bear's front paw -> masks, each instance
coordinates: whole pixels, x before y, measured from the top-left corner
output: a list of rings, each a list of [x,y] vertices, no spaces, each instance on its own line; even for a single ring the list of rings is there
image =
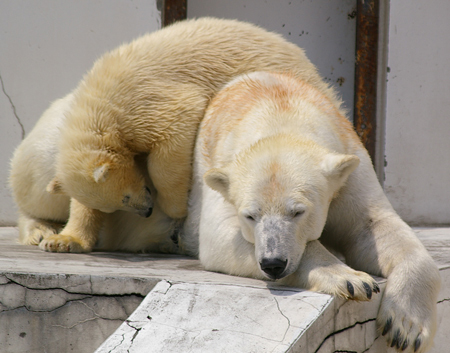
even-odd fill
[[[79,238],[75,236],[60,234],[55,234],[45,238],[40,242],[39,247],[43,250],[51,252],[66,252],[79,253],[88,252],[92,251],[92,246],[90,246],[84,242]]]
[[[347,299],[350,299],[360,301],[369,301],[372,297],[373,293],[379,293],[380,289],[375,280],[369,275],[363,272],[354,270],[343,264],[341,265],[320,267],[310,272],[308,281],[311,285],[311,290],[329,294]]]
[[[426,312],[427,310],[423,307],[415,307],[410,310],[406,311],[402,307],[404,303],[398,305],[385,295],[377,319],[377,324],[382,335],[386,337],[389,345],[399,351],[406,352],[414,352],[419,353],[426,352],[432,343],[434,329],[433,328],[433,315],[432,311]]]

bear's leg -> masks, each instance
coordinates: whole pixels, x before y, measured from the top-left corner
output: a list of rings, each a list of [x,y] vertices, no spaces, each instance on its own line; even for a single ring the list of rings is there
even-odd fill
[[[357,169],[351,176],[330,209],[324,238],[344,254],[347,264],[356,269],[387,278],[387,283],[377,319],[380,331],[387,339],[390,345],[407,352],[424,352],[431,347],[436,328],[436,305],[440,282],[439,272],[433,260],[412,230],[395,212],[383,192],[369,161],[362,162],[362,167]]]
[[[187,213],[187,205],[188,195],[191,183],[192,165],[192,153],[194,141],[194,137],[186,134],[186,136],[179,136],[179,146],[169,144],[170,141],[165,141],[153,149],[149,155],[148,164],[148,171],[151,179],[157,191],[157,195],[156,199],[162,210],[171,218],[178,219],[186,217]]]
[[[90,252],[97,241],[99,232],[103,222],[104,214],[100,211],[88,208],[74,199],[71,199],[70,214],[67,224],[61,232],[61,233],[52,235],[45,238],[39,245],[41,249],[53,252]]]
[[[378,219],[374,217],[370,220],[365,230],[354,236],[356,239],[344,253],[350,266],[387,277],[387,284],[377,319],[382,334],[386,336],[389,343],[399,349],[408,349],[408,351],[423,352],[430,348],[436,329],[436,305],[440,282],[438,269],[424,247],[417,238],[413,232],[397,215],[393,213]]]
[[[287,285],[299,287],[336,296],[347,299],[352,299],[362,301],[371,300],[373,292],[378,293],[379,289],[378,285],[374,279],[366,273],[355,270],[343,263],[326,249],[318,240],[314,240],[307,243],[305,250],[302,256],[298,270],[294,273],[280,280],[279,282]]]
[[[63,224],[48,221],[40,219],[36,219],[28,216],[20,212],[18,221],[19,233],[19,242],[25,245],[37,245],[44,239],[59,232],[63,228]]]

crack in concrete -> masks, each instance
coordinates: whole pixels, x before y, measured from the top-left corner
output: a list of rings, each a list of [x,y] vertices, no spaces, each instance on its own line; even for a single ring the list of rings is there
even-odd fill
[[[122,336],[122,339],[118,344],[108,351],[108,353],[111,353],[112,352],[117,348],[121,346],[125,339],[125,334],[120,335]]]
[[[331,333],[325,337],[323,341],[321,342],[319,346],[314,352],[315,353],[317,353],[325,342],[330,338],[336,335],[346,331],[355,327],[358,325],[364,325],[370,322],[376,321],[376,318],[372,318],[374,319],[370,319],[360,322],[359,321],[349,326]]]
[[[58,310],[64,307],[69,303],[74,302],[81,302],[86,299],[93,298],[89,296],[87,296],[87,297],[75,299],[69,299],[64,302],[65,303],[61,305],[48,310],[35,310],[31,309],[29,305],[25,304],[14,308],[9,308],[5,310],[0,310],[0,314],[4,312],[10,312],[23,308],[29,312],[36,313],[50,313]],[[0,304],[5,305],[1,302],[0,300]]]
[[[128,348],[127,347],[127,352],[129,353],[130,350],[134,342],[134,340],[137,336],[142,328],[142,327],[139,328],[132,325],[132,321],[128,320],[125,320],[125,323],[131,328],[135,330],[135,332],[132,337]]]
[[[11,98],[7,92],[6,91],[3,80],[1,74],[0,75],[0,81],[3,93],[7,98],[9,101],[12,108],[13,113],[17,121],[20,126],[21,130],[21,136],[22,140],[24,139],[25,135],[25,129],[18,115],[17,116],[16,108]]]
[[[88,295],[92,297],[110,297],[114,298],[119,297],[124,298],[134,296],[144,299],[146,297],[139,293],[135,292],[119,294],[119,293],[115,294],[99,293],[93,293],[92,284],[92,277],[89,276],[90,286],[90,293],[74,291],[70,291],[64,288],[60,287],[36,288],[31,287],[23,284],[8,277],[8,274],[3,274],[3,276],[9,280],[9,282],[0,284],[0,287],[11,284],[15,284],[27,289],[31,290],[42,291],[48,291],[61,290],[68,294],[81,295]]]
[[[437,304],[441,304],[441,303],[450,301],[450,298],[447,298],[443,299],[437,302]]]
[[[58,325],[52,325],[52,327],[58,327],[66,329],[71,329],[79,325],[79,324],[83,324],[83,323],[96,320],[101,319],[109,321],[117,321],[124,322],[120,319],[112,319],[97,317],[92,317],[78,322],[70,326]]]
[[[279,305],[279,303],[276,297],[273,297],[276,303],[277,307],[278,310],[283,317],[286,318],[288,325],[288,327],[286,329],[282,339],[281,342],[285,342],[284,341],[286,337],[287,333],[291,326],[291,323],[289,317],[286,316],[282,311]]]

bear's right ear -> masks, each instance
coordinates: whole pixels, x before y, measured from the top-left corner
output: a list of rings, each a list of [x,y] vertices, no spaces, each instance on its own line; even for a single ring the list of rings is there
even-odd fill
[[[360,159],[355,155],[348,155],[333,153],[329,153],[322,162],[322,168],[324,171],[326,176],[332,179],[337,182],[340,186],[344,183],[350,174],[356,169],[360,162]]]
[[[63,194],[63,188],[61,183],[58,179],[57,177],[54,177],[47,186],[45,190],[51,194]]]
[[[211,188],[221,193],[224,198],[228,199],[228,194],[230,181],[228,176],[222,169],[213,168],[206,172],[203,177],[206,184]]]
[[[94,169],[93,173],[93,177],[96,183],[102,183],[106,181],[109,172],[110,166],[109,168],[109,164],[104,164]]]

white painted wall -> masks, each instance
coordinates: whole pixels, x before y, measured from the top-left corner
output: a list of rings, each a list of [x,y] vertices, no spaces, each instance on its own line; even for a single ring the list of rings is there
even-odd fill
[[[384,188],[394,207],[407,222],[414,224],[450,224],[450,42],[448,33],[450,33],[450,2],[446,0],[429,1],[425,0],[398,0],[390,2],[388,65],[389,69],[387,87],[386,132],[385,156],[386,162]]]
[[[71,0],[1,0],[0,5],[0,75],[2,83],[0,94],[0,225],[15,224],[16,214],[7,184],[9,161],[15,147],[21,142],[22,134],[30,131],[41,114],[53,100],[60,98],[74,89],[84,73],[91,67],[95,59],[107,51],[140,35],[160,28],[160,15],[156,5],[156,0],[91,0],[87,1]]]

